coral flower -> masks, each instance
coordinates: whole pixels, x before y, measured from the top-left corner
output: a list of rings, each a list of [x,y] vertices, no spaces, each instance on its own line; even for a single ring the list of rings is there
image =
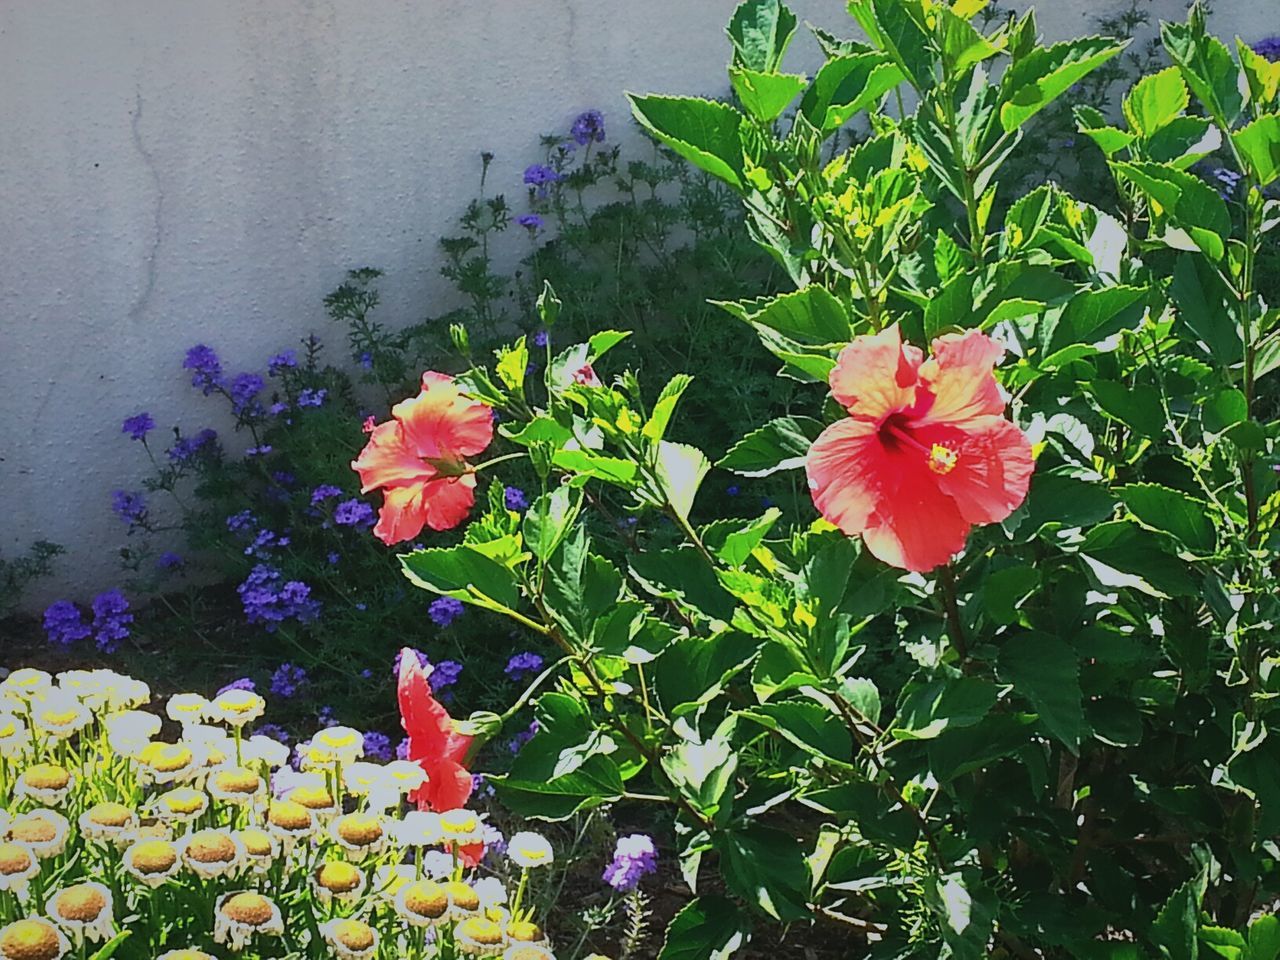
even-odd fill
[[[416,653],[406,647],[401,653],[398,683],[398,695],[402,724],[408,736],[408,759],[418,764],[427,773],[428,781],[407,796],[423,810],[445,811],[461,808],[472,793],[472,777],[463,764],[474,737],[458,733],[446,708],[434,698],[430,684]]]
[[[887,564],[913,571],[928,571],[944,563],[963,548],[972,525],[1002,521],[1025,500],[1034,465],[1028,437],[1003,416],[1005,402],[992,372],[1004,350],[977,330],[933,340],[931,360],[915,347],[903,344],[896,324],[876,335],[862,336],[843,349],[829,379],[834,398],[848,410],[849,417],[824,429],[805,459],[809,485],[818,512],[848,535],[861,535],[869,551]]]
[[[392,420],[373,426],[368,443],[351,466],[360,474],[363,494],[381,488],[385,498],[373,533],[387,545],[415,538],[425,525],[435,530],[451,529],[463,521],[474,502],[475,476],[466,458],[480,454],[492,441],[492,418],[489,406],[464,397],[451,376],[429,370],[423,374],[421,393],[392,407]]]

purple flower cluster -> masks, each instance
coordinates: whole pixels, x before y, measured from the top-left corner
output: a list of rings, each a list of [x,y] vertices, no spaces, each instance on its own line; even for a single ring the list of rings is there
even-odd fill
[[[605,869],[602,876],[603,881],[618,892],[624,893],[634,891],[643,877],[656,872],[657,851],[652,839],[648,835],[632,834],[617,840],[613,859]]]
[[[291,618],[304,623],[316,619],[320,611],[320,604],[310,596],[310,586],[300,581],[283,582],[283,577],[279,570],[265,564],[258,564],[237,588],[248,623],[263,623],[268,631],[274,631],[279,624]]]
[[[605,138],[604,118],[598,110],[589,110],[580,114],[573,122],[570,128],[570,135],[578,145],[586,145],[592,142],[603,142]]]
[[[328,392],[326,388],[321,388],[315,389],[307,388],[300,391],[298,395],[297,402],[300,407],[319,407],[323,405],[327,397]]]
[[[268,359],[268,372],[270,376],[275,377],[280,376],[285,370],[296,368],[297,364],[296,351],[289,349],[275,355]]]
[[[263,390],[265,383],[261,377],[253,373],[242,373],[235,376],[232,380],[228,391],[232,401],[234,413],[238,415],[253,414],[258,410],[258,405],[254,401],[258,394]]]
[[[114,653],[120,642],[129,636],[129,626],[134,620],[133,614],[128,612],[130,603],[120,590],[113,589],[97,595],[92,602],[94,617],[92,625],[96,644],[103,652]]]
[[[549,335],[547,330],[539,330],[534,334],[533,342],[536,347],[543,348],[547,347],[549,340]]]
[[[389,737],[385,734],[378,731],[369,731],[364,733],[364,755],[367,760],[383,763],[390,762],[394,757],[394,751]]]
[[[527,729],[516,734],[508,744],[510,751],[513,755],[519,752],[521,748],[531,740],[535,736],[539,729],[538,721],[535,718],[530,724]]]
[[[179,438],[167,452],[170,460],[176,464],[182,465],[189,464],[199,454],[203,452],[213,452],[216,448],[217,435],[215,430],[208,428],[202,430],[193,437]]]
[[[128,435],[134,440],[144,440],[147,433],[155,427],[155,421],[149,413],[141,412],[135,415],[125,418],[122,424],[122,432]]]
[[[236,690],[252,692],[256,692],[256,685],[253,680],[247,677],[241,677],[224,686],[217,691],[216,696],[220,696],[227,692]]]
[[[184,559],[177,552],[165,551],[156,560],[156,567],[163,570],[172,571],[180,569],[185,565]]]
[[[50,642],[62,646],[66,646],[90,636],[91,630],[84,622],[81,612],[74,604],[66,600],[58,600],[44,610],[43,627]]]
[[[341,496],[343,492],[341,488],[330,484],[323,484],[316,487],[311,493],[310,502],[313,507],[329,499]]]
[[[114,513],[125,523],[131,527],[144,525],[147,520],[147,506],[144,494],[138,491],[115,490],[112,494],[112,508]]]
[[[528,508],[528,502],[525,494],[521,489],[511,486],[506,486],[504,490],[504,501],[507,508],[514,511],[522,512]]]
[[[521,226],[533,232],[543,227],[544,223],[543,218],[536,213],[522,214],[516,218],[516,223]]]
[[[231,532],[242,532],[250,530],[257,522],[250,510],[243,510],[226,518],[226,527]]]
[[[183,364],[184,369],[192,371],[192,386],[201,389],[206,396],[221,387],[223,373],[220,358],[212,348],[203,344],[198,344],[187,351]]]
[[[374,511],[370,504],[355,498],[340,502],[336,507],[333,516],[334,522],[341,526],[363,526],[372,525],[375,520]]]
[[[545,165],[535,163],[526,168],[523,175],[523,182],[528,185],[544,189],[547,184],[559,181],[562,177],[557,171]]]
[[[1271,61],[1280,61],[1280,35],[1269,37],[1257,42],[1253,46],[1254,51],[1260,55]]]
[[[430,685],[433,691],[438,692],[457,683],[464,666],[460,663],[452,660],[445,660],[434,665],[429,678]]]
[[[544,664],[544,658],[535,652],[527,651],[511,656],[504,670],[505,675],[512,680],[519,680],[528,675],[536,673],[542,669]]]
[[[286,547],[291,541],[289,536],[277,535],[274,531],[267,529],[259,530],[253,539],[245,548],[243,553],[247,556],[265,556],[273,549]]]
[[[273,695],[287,699],[295,696],[308,684],[308,676],[305,669],[291,663],[284,663],[273,672],[270,681],[270,690]]]
[[[1210,176],[1219,183],[1218,192],[1227,201],[1233,197],[1238,186],[1244,175],[1240,173],[1225,167],[1217,167],[1210,171]]]
[[[429,604],[428,613],[431,620],[439,627],[443,629],[449,626],[465,612],[465,606],[461,601],[451,597],[441,597]]]

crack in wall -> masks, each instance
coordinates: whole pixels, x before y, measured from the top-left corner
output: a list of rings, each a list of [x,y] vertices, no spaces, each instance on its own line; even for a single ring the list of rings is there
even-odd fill
[[[146,278],[145,287],[130,309],[128,315],[131,320],[138,321],[149,304],[156,285],[158,256],[163,238],[163,212],[165,196],[161,179],[153,156],[143,143],[140,130],[140,123],[143,112],[143,101],[139,84],[135,92],[135,106],[131,116],[131,135],[134,146],[142,160],[155,186],[156,200],[153,221],[153,230],[149,253],[146,258]]]

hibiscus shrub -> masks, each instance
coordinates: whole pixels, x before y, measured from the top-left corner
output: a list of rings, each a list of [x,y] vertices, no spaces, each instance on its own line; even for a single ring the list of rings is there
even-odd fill
[[[1280,360],[1274,311],[1259,296],[1257,254],[1280,209],[1263,191],[1280,176],[1279,65],[1208,36],[1200,9],[1162,29],[1172,67],[1144,77],[1124,96],[1122,121],[1079,110],[1081,147],[1102,150],[1120,205],[1105,211],[1047,183],[1019,196],[1000,173],[1030,120],[1124,48],[1100,37],[1041,46],[1033,15],[977,28],[980,1],[851,0],[865,43],[814,30],[828,58],[812,79],[781,70],[797,19],[779,0],[747,0],[731,19],[733,105],[683,97],[634,96],[634,114],[660,141],[740,194],[751,233],[789,275],[796,290],[768,299],[722,302],[726,324],[747,323],[779,361],[789,392],[780,414],[716,455],[720,471],[806,483],[816,511],[805,517],[705,515],[697,494],[714,467],[708,452],[684,442],[681,374],[653,393],[607,355],[627,334],[606,329],[565,350],[518,340],[453,380],[428,373],[419,397],[376,431],[359,462],[365,485],[384,487],[384,540],[480,503],[459,544],[401,556],[413,584],[520,623],[563,652],[553,683],[535,682],[538,729],[498,788],[518,814],[554,819],[605,804],[651,804],[669,823],[692,898],[673,918],[660,958],[727,957],[769,923],[825,927],[823,938],[880,957],[1277,957],[1280,921],[1262,912],[1280,895],[1280,741],[1268,735],[1276,696],[1276,426],[1259,420],[1260,394]],[[539,480],[523,516],[504,504],[502,483],[482,476],[515,453]],[[1231,155],[1243,186],[1230,204],[1189,169],[1211,150]],[[548,287],[537,307],[552,336],[561,305]],[[502,718],[479,714],[466,730],[491,736]],[[864,132],[845,150],[833,138],[852,121]],[[500,414],[492,445],[476,405]]]

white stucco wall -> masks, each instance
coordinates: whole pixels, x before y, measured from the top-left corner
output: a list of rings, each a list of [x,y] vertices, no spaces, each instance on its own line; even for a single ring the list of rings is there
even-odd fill
[[[140,449],[120,434],[121,419],[145,408],[166,432],[171,425],[226,427],[179,369],[183,351],[198,340],[216,346],[231,370],[260,368],[267,355],[326,325],[320,301],[353,265],[385,268],[382,316],[410,321],[447,308],[434,247],[476,190],[479,152],[495,152],[490,188],[520,202],[520,171],[537,157],[539,134],[560,129],[581,109],[600,108],[613,135],[627,123],[623,91],[721,92],[727,45],[722,32],[734,0],[5,0],[0,5],[0,511],[0,555],[11,556],[37,537],[68,545],[57,580],[35,591],[32,606],[58,594],[80,598],[115,581],[123,527],[110,511],[110,489],[134,486],[145,471]],[[1220,31],[1279,29],[1280,0],[1217,0]],[[1046,33],[1056,38],[1088,31],[1098,0],[1057,0],[1040,15]],[[839,32],[846,31],[843,0],[792,0],[797,13]],[[800,42],[797,63],[814,59],[811,45]],[[1175,16],[1181,0],[1152,3]]]

